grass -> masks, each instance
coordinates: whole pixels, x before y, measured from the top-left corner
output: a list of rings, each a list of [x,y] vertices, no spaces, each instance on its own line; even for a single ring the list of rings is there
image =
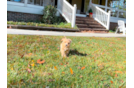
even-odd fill
[[[22,25],[35,26],[45,27],[49,27],[62,28],[75,29],[79,29],[78,28],[76,25],[74,28],[71,27],[71,23],[63,23],[63,22],[59,24],[46,24],[42,23],[30,22],[19,22],[7,21],[7,24],[10,25]]]
[[[115,31],[111,30],[109,30],[109,33],[115,33]]]
[[[61,56],[59,50],[62,36],[43,36],[23,35],[7,35],[7,84],[8,88],[12,87],[31,88],[44,88],[49,85],[49,88],[125,88],[126,86],[126,38],[106,38],[86,37],[67,37],[71,39],[72,39],[71,50],[68,58],[61,58]],[[45,60],[45,62],[41,64],[40,64],[36,62],[40,59]]]

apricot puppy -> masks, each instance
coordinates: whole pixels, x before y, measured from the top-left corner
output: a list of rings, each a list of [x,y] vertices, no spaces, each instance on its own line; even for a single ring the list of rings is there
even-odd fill
[[[67,56],[69,53],[70,49],[70,45],[72,41],[70,40],[72,39],[67,39],[65,36],[64,39],[63,37],[61,41],[63,42],[60,44],[60,49],[61,55],[63,58],[67,57]]]

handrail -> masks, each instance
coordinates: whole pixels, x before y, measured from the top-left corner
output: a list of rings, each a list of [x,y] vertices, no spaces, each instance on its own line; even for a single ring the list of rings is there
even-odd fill
[[[75,27],[76,13],[76,4],[73,6],[68,2],[65,0],[58,0],[58,7],[57,8],[60,13],[65,19],[68,23],[71,23],[71,26],[74,27]]]
[[[115,8],[102,6],[103,5],[93,4],[92,2],[93,5],[98,7],[110,9],[111,10],[115,10],[121,12],[125,12],[127,11],[117,9]]]
[[[91,3],[91,7],[93,11],[93,15],[94,19],[98,22],[108,30],[109,30],[110,20],[110,12],[111,14],[110,10],[108,13],[106,12],[102,9],[95,5]]]

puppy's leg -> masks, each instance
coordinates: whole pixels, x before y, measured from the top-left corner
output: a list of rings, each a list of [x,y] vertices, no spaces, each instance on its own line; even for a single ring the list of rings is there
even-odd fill
[[[70,55],[69,54],[69,50],[66,51],[66,56]]]
[[[67,57],[67,56],[65,52],[63,54],[64,59],[65,58]]]

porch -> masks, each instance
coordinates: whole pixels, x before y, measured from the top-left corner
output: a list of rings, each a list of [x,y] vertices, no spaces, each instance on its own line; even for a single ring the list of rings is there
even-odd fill
[[[76,16],[81,17],[87,17],[89,8],[95,8],[93,12],[94,12],[93,16],[94,20],[96,18],[99,23],[107,29],[109,29],[109,24],[110,22],[117,23],[118,20],[122,20],[126,22],[126,15],[125,4],[122,3],[125,0],[118,0],[121,1],[121,5],[120,3],[114,2],[116,0],[78,0],[80,1],[74,0],[7,0],[7,11],[17,12],[26,13],[42,15],[43,14],[43,10],[45,6],[49,5],[53,5],[53,6],[57,7],[57,8],[61,15],[62,14],[65,19],[72,24],[72,26],[73,28],[76,22]],[[99,10],[97,9],[98,7],[99,9]],[[107,12],[111,11],[110,12],[110,13]],[[104,19],[99,19],[102,18]],[[116,8],[115,6],[116,4]],[[109,20],[108,18],[109,16]],[[100,12],[97,12],[98,11]],[[104,14],[105,13],[107,14]],[[100,15],[97,15],[98,14]]]

